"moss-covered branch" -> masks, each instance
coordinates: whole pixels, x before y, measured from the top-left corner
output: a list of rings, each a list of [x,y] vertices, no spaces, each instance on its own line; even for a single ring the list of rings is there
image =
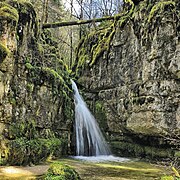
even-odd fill
[[[85,20],[71,21],[67,21],[69,22],[65,21],[53,23],[49,23],[43,24],[42,28],[55,28],[67,26],[79,25],[91,23],[96,22],[100,22],[108,20],[115,20],[113,19],[117,18],[117,16],[110,16],[101,18],[93,19]]]

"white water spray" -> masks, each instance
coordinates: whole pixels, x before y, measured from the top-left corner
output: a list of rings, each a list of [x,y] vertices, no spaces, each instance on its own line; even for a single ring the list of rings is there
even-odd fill
[[[79,156],[92,156],[109,155],[111,154],[110,150],[104,138],[96,121],[93,115],[92,115],[83,99],[79,93],[78,89],[74,81],[72,80],[71,79],[72,84],[72,88],[74,92],[75,108],[75,120],[76,140],[76,155]]]

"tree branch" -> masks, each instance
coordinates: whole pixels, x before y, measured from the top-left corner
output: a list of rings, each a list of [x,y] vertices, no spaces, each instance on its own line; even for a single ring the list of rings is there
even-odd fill
[[[107,20],[112,20],[118,17],[116,16],[110,16],[106,17],[99,18],[86,20],[70,21],[67,21],[69,22],[65,21],[53,23],[46,23],[42,25],[42,27],[43,29],[48,28],[56,28],[60,27],[69,26],[77,25],[86,24],[94,22],[101,22]]]

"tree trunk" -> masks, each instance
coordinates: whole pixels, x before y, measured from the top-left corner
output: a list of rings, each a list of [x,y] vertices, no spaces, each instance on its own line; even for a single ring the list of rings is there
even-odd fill
[[[117,16],[110,16],[101,18],[93,19],[85,20],[71,21],[67,22],[65,21],[53,23],[46,23],[42,25],[43,30],[45,28],[56,28],[60,27],[69,26],[78,25],[91,23],[96,22],[101,22],[106,20],[110,20],[117,19]]]

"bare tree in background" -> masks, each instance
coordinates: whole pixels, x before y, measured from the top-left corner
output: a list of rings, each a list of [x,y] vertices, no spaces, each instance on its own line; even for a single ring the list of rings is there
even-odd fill
[[[73,43],[73,30],[71,26],[70,29],[71,27],[70,32],[70,56],[69,67],[71,67],[73,59],[73,47],[72,49]],[[71,19],[72,18],[73,10],[73,0],[71,0],[71,13],[70,11],[71,15]]]
[[[123,2],[123,0],[75,0],[79,6],[80,7],[80,11],[79,14],[81,18],[80,19],[82,18],[82,13],[83,15],[83,19],[88,19],[97,18],[105,16],[111,16],[120,12]]]

